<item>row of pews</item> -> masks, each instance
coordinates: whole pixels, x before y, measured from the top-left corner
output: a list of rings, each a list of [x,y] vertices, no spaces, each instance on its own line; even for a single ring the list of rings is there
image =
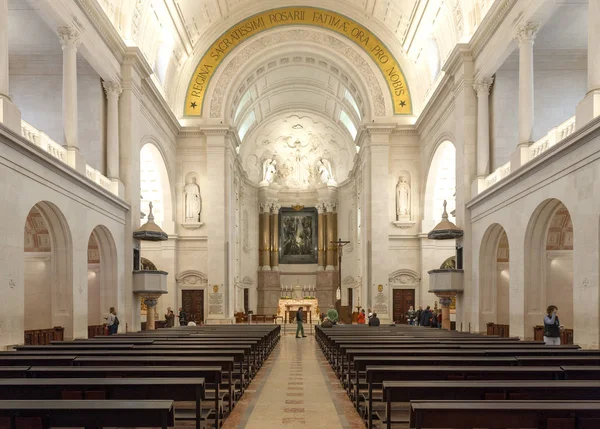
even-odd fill
[[[600,429],[600,350],[582,350],[578,345],[546,346],[541,342],[457,332],[404,325],[374,328],[362,325],[339,325],[329,329],[316,327],[316,340],[364,421],[367,427],[448,429],[483,428]]]
[[[193,425],[197,429],[220,428],[281,337],[279,325],[209,325],[200,327],[179,327],[146,332],[121,334],[74,341],[53,341],[47,346],[26,345],[16,347],[16,351],[0,352],[0,429],[43,429],[51,427],[81,427],[90,428],[113,427],[172,427],[179,423]]]

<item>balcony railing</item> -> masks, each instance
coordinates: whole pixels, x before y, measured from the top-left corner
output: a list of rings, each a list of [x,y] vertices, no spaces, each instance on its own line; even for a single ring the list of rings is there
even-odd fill
[[[24,120],[21,120],[21,132],[22,136],[54,157],[67,165],[67,150],[62,146],[54,141],[45,133],[39,130]],[[116,184],[103,175],[97,170],[86,164],[86,177],[103,188],[117,195],[118,195],[118,190]]]
[[[575,131],[575,116],[573,116],[556,127],[551,129],[547,134],[540,139],[529,146],[529,160],[532,160],[546,151],[571,134]]]
[[[539,156],[546,151],[567,137],[575,131],[575,124],[576,116],[571,117],[556,127],[552,128],[547,134],[537,141],[531,144],[528,149],[529,153],[527,160],[528,162]],[[486,189],[492,186],[502,179],[510,175],[511,171],[510,161],[499,167],[493,172],[485,178],[484,185],[484,189],[480,189],[479,192],[482,192]]]

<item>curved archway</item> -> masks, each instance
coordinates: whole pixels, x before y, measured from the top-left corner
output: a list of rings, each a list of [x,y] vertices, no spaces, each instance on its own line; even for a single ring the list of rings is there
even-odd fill
[[[558,305],[561,322],[566,328],[573,328],[573,227],[570,213],[564,203],[556,199],[549,199],[542,202],[536,209],[530,218],[525,238],[525,275],[524,279],[525,291],[525,329],[526,337],[532,335],[532,327],[543,323],[546,307],[551,304]]]
[[[154,221],[168,233],[173,233],[173,204],[171,188],[167,165],[162,153],[154,142],[146,142],[142,147],[140,151],[140,177],[141,199],[141,211],[147,214],[149,202],[152,202],[153,208]]]
[[[104,318],[110,307],[115,307],[117,310],[118,295],[117,252],[115,243],[111,233],[106,227],[99,225],[94,228],[90,235],[88,243],[88,327],[96,327],[96,332],[93,328],[88,328],[88,333],[92,329],[92,334],[101,335]]]
[[[71,339],[73,335],[73,253],[71,233],[65,217],[58,207],[52,203],[43,200],[34,205],[28,214],[24,229],[24,273],[24,296],[26,297],[24,307],[24,330],[43,329],[49,329],[55,326],[64,326],[64,334],[66,339]]]
[[[437,222],[441,221],[443,206],[443,200],[447,201],[447,211],[452,222],[455,222],[453,211],[455,210],[456,175],[456,150],[454,144],[448,140],[443,140],[436,149],[429,165],[426,182],[424,204],[423,218],[426,225],[423,226],[424,229],[435,226]]]
[[[509,242],[505,229],[499,224],[495,223],[489,226],[482,239],[479,255],[479,283],[480,309],[480,326],[485,326],[488,322],[505,325],[510,325],[510,313],[509,296],[510,290],[509,261]]]

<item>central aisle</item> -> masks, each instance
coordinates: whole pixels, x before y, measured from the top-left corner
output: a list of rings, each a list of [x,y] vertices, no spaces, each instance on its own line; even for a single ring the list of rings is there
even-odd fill
[[[225,427],[235,427],[251,429],[262,429],[288,427],[292,428],[305,427],[334,429],[343,428],[364,428],[362,422],[317,345],[313,335],[299,340],[293,335],[285,335],[265,365],[260,371],[247,392],[247,401],[242,400],[228,420]]]

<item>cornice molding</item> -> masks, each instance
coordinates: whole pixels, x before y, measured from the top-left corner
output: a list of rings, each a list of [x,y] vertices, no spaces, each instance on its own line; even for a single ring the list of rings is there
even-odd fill
[[[473,35],[470,41],[474,58],[477,58],[508,15],[517,2],[517,0],[503,0],[499,1],[493,2],[491,9],[486,15],[481,23]]]
[[[132,207],[126,202],[65,164],[57,160],[50,155],[21,136],[8,129],[2,124],[0,124],[0,144],[4,144],[27,157],[32,159],[38,164],[52,172],[63,177],[89,192],[93,195],[105,200],[115,207],[128,212]],[[70,197],[74,199],[78,198],[69,192]],[[117,220],[114,215],[110,214],[111,218]],[[104,214],[109,215],[109,213],[103,212]],[[19,167],[24,170],[23,166]],[[96,210],[101,210],[97,207]]]
[[[446,62],[442,67],[442,71],[452,76],[453,76],[457,73],[460,66],[466,61],[473,61],[473,57],[470,45],[466,43],[458,43],[451,52]]]
[[[90,22],[98,34],[108,46],[115,57],[121,62],[122,57],[127,47],[120,35],[104,12],[101,9],[97,1],[93,0],[75,0],[75,3]]]
[[[145,79],[149,77],[153,72],[152,67],[150,66],[141,50],[135,46],[133,47],[125,47],[123,54],[123,59],[122,63],[125,65],[129,65],[133,66],[135,71],[137,72],[141,79]]]

